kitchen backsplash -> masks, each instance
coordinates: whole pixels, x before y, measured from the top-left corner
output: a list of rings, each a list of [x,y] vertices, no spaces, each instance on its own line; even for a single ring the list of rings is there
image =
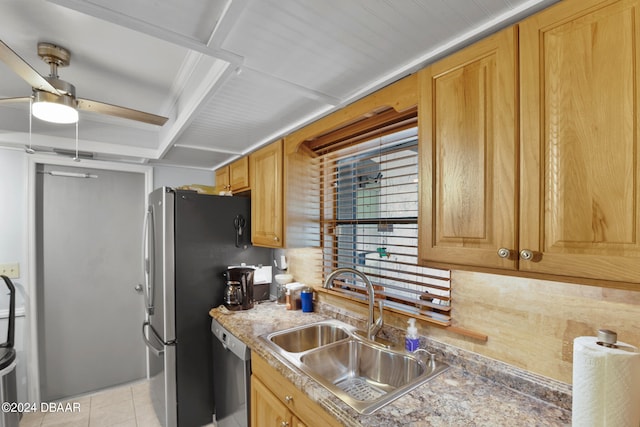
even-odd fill
[[[468,350],[565,383],[572,383],[572,367],[573,341],[575,337],[595,335],[598,328],[616,330],[619,340],[640,347],[640,292],[557,282],[454,270],[452,274],[452,303],[455,325],[488,335],[488,340],[484,342],[452,333],[444,329],[418,322],[419,334],[463,349]],[[295,280],[320,287],[322,279],[320,250],[306,248],[286,250],[289,266],[289,272],[294,275]],[[406,327],[406,318],[395,314],[385,313],[385,320],[387,324],[402,328]],[[365,313],[365,309],[321,294],[320,298]]]

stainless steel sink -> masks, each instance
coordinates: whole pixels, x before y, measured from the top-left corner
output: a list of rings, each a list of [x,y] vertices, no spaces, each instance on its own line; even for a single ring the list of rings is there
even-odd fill
[[[329,344],[350,337],[350,329],[342,325],[327,321],[294,328],[270,334],[268,338],[271,342],[282,349],[287,352],[298,353]]]
[[[355,333],[356,329],[347,324],[334,320],[330,320],[272,333],[262,337],[276,352],[322,385],[358,412],[364,414],[370,414],[429,380],[447,369],[448,365],[436,361],[432,363],[421,359],[415,354],[390,349],[363,338]]]

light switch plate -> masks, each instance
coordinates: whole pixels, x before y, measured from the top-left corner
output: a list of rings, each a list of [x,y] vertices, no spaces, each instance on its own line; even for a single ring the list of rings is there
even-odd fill
[[[8,264],[0,264],[0,275],[4,275],[11,279],[16,279],[20,277],[19,263],[12,263]]]

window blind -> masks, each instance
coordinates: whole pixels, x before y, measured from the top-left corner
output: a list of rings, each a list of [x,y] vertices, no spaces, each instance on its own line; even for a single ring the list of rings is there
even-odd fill
[[[405,116],[390,123],[375,123],[374,128],[358,124],[359,134],[348,144],[348,132],[341,130],[339,143],[331,145],[331,135],[324,135],[321,143],[317,143],[315,164],[319,165],[321,216],[319,220],[323,258],[322,264],[325,277],[336,268],[347,267],[354,268],[366,274],[376,288],[376,298],[382,300],[385,309],[447,326],[451,324],[451,290],[450,271],[419,266],[417,253],[418,181],[418,169],[417,130],[414,111],[412,120]],[[329,292],[358,302],[366,300],[366,288],[357,276],[340,275]]]

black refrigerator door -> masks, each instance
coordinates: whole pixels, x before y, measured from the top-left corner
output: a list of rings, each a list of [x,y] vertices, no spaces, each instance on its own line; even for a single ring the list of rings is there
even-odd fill
[[[224,273],[229,265],[238,265],[242,263],[271,265],[271,249],[241,245],[236,247],[236,226],[238,216],[244,217],[247,225],[245,231],[246,243],[250,243],[250,203],[249,198],[203,195],[192,192],[176,191],[175,228],[175,298],[178,423],[180,427],[187,427],[211,423],[215,405],[213,385],[216,370],[213,366],[211,320],[208,314],[211,309],[222,304],[225,285]]]

